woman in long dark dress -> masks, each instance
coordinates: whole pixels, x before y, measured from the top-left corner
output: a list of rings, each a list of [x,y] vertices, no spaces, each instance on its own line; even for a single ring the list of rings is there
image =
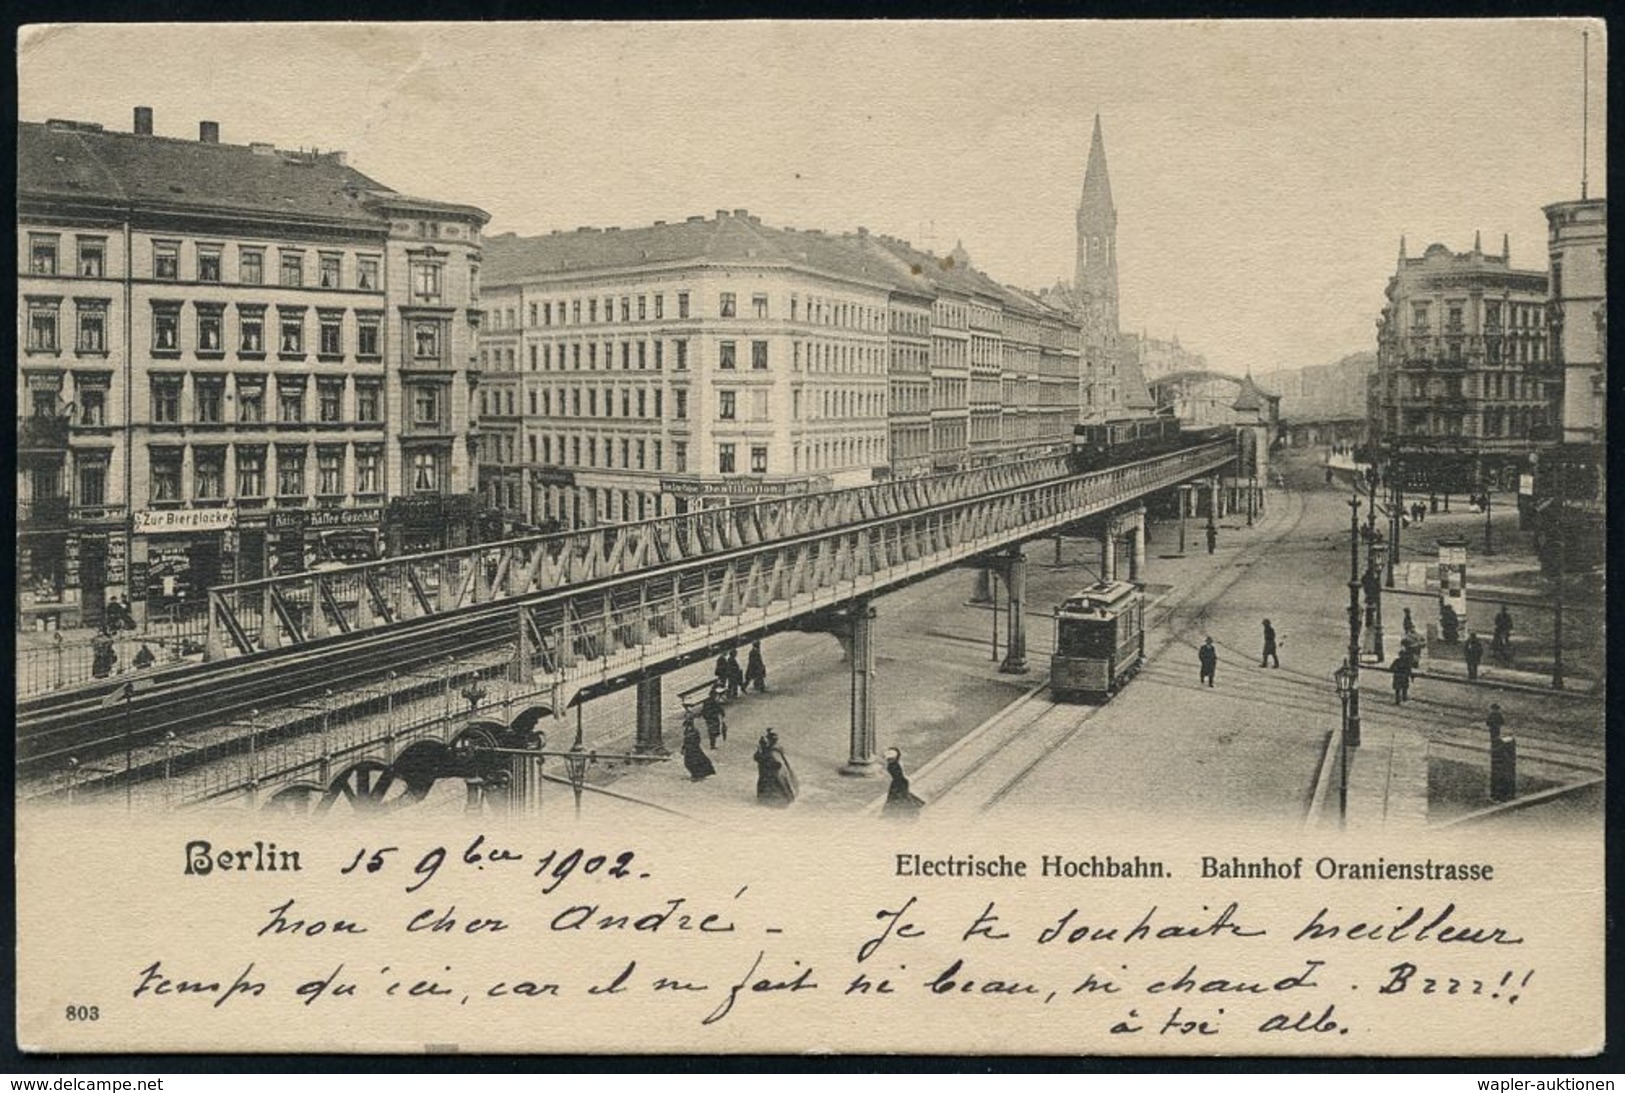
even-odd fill
[[[798,789],[794,774],[781,747],[775,730],[769,727],[761,738],[753,757],[758,766],[758,779],[757,794],[759,803],[773,807],[786,807],[794,801]]]
[[[716,774],[714,765],[704,751],[700,734],[692,715],[686,715],[683,721],[683,735],[682,750],[683,760],[692,780],[696,782]]]
[[[911,792],[909,781],[901,766],[899,749],[890,748],[885,751],[886,761],[886,768],[891,781],[884,810],[887,814],[900,815],[913,815],[924,806],[925,802]]]

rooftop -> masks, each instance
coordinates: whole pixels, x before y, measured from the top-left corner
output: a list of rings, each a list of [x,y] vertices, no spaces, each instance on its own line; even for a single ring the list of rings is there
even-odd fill
[[[145,133],[113,132],[91,123],[54,120],[43,123],[23,122],[18,124],[17,183],[19,197],[103,203],[152,208],[181,208],[345,223],[378,225],[380,204],[404,204],[483,220],[488,216],[474,207],[407,197],[349,166],[343,152],[287,151],[265,144],[238,145],[218,143],[218,128],[204,122],[197,142]]]

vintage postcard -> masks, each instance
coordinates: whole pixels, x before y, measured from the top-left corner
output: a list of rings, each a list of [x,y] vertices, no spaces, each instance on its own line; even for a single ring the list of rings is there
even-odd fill
[[[16,463],[17,1038],[41,1052],[696,1052],[1269,1056],[1587,1056],[1603,1050],[1607,40],[1600,20],[1418,21],[524,23],[33,26],[18,35]]]

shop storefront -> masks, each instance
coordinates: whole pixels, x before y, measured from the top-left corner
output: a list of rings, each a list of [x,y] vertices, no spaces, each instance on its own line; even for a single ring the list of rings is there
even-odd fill
[[[384,523],[388,553],[393,556],[420,553],[468,545],[474,539],[478,512],[478,497],[470,494],[428,494],[392,499],[386,511]]]
[[[239,547],[238,511],[232,507],[208,509],[138,510],[133,519],[129,580],[131,605],[137,619],[181,622],[207,612],[207,589],[237,580]]]

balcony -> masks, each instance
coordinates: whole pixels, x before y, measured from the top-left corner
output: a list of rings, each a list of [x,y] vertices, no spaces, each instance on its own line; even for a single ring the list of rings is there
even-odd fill
[[[65,415],[33,415],[19,419],[18,452],[67,452],[71,418]]]
[[[67,529],[69,517],[69,500],[66,496],[28,499],[19,499],[17,503],[18,527],[23,531],[42,532]]]

